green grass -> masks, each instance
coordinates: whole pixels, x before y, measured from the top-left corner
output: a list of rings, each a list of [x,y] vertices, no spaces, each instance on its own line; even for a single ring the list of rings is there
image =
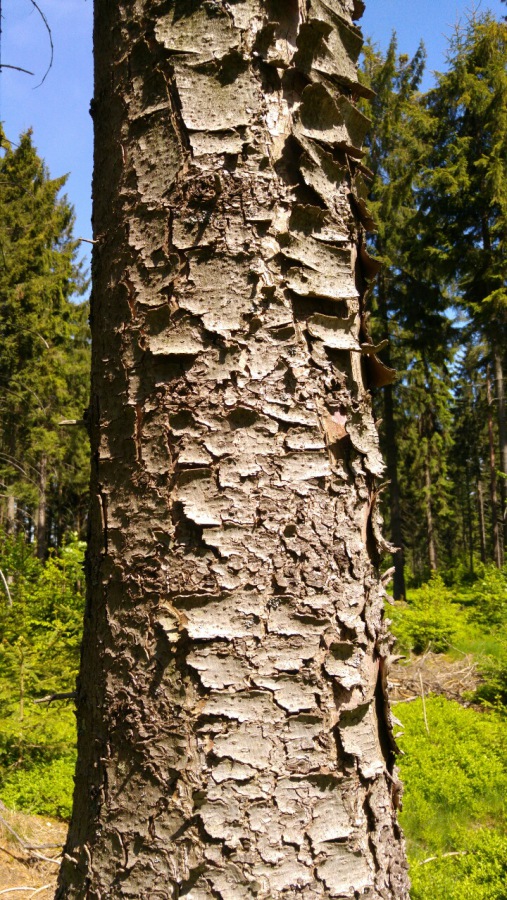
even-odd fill
[[[399,742],[405,754],[399,761],[402,780],[405,784],[404,807],[400,820],[407,839],[412,883],[411,900],[505,900],[507,896],[507,720],[499,714],[468,709],[441,697],[430,697],[426,701],[429,736],[425,728],[421,701],[395,706],[396,716],[402,721],[405,732]]]
[[[399,652],[417,655],[429,649],[455,660],[465,654],[472,654],[485,681],[469,699],[476,704],[475,708],[466,708],[442,697],[426,698],[429,735],[425,728],[421,701],[396,706],[394,710],[406,729],[400,744],[405,753],[400,762],[401,777],[405,784],[404,809],[400,818],[407,839],[412,885],[411,900],[507,900],[507,574],[486,566],[474,584],[446,584],[440,576],[434,576],[427,584],[409,591],[406,603],[397,603],[389,613]]]
[[[10,770],[3,779],[1,792],[2,800],[8,808],[31,814],[45,815],[65,820],[70,818],[74,783],[73,779],[76,753],[72,749],[66,755],[26,767]]]
[[[73,783],[76,728],[73,704],[57,702],[50,706],[37,704],[36,700],[48,694],[72,691],[75,685],[79,656],[84,598],[82,568],[84,545],[74,539],[43,564],[33,555],[33,549],[21,539],[3,536],[0,532],[0,567],[10,582],[11,605],[0,604],[0,799],[9,807],[31,813],[47,814],[63,818],[69,817]]]

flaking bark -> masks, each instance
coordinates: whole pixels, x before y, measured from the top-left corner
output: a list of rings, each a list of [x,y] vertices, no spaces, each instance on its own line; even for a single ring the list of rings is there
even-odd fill
[[[406,864],[395,808],[399,799],[386,690],[390,642],[383,621],[383,590],[378,571],[380,535],[375,485],[383,473],[367,382],[383,373],[364,327],[364,300],[373,266],[364,249],[362,223],[370,220],[355,186],[367,122],[357,109],[356,62],[362,39],[352,19],[361,12],[359,0],[236,0],[232,2],[96,0],[96,148],[94,186],[93,356],[91,434],[93,459],[89,591],[78,701],[79,750],[74,810],[56,898],[186,898],[190,900],[261,898],[408,898]]]

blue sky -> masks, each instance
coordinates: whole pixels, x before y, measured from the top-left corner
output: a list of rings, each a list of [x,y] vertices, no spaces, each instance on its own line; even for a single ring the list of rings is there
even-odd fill
[[[76,210],[76,236],[91,238],[90,213],[91,209],[92,125],[88,111],[92,92],[92,0],[37,0],[51,27],[54,46],[54,65],[41,86],[35,87],[42,78],[50,59],[50,45],[45,27],[30,0],[2,0],[2,62],[32,70],[34,77],[4,68],[0,80],[0,115],[8,137],[15,142],[21,130],[33,127],[35,143],[54,177],[69,173],[67,193]],[[364,33],[385,49],[393,29],[397,31],[399,51],[413,55],[422,37],[428,53],[428,71],[423,88],[429,88],[432,80],[431,71],[445,69],[446,37],[460,18],[464,18],[472,5],[460,0],[366,0],[366,11],[361,23]],[[474,6],[480,13],[489,9],[498,17],[507,13],[507,7],[498,0],[486,0]],[[83,257],[88,258],[89,247],[83,245]]]

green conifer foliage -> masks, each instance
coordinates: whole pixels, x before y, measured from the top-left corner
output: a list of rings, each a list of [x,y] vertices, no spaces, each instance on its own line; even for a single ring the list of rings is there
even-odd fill
[[[427,96],[427,107],[434,120],[434,148],[428,159],[424,189],[421,193],[421,213],[426,225],[424,243],[430,266],[454,294],[456,303],[466,310],[476,335],[486,341],[494,381],[492,394],[496,412],[497,463],[500,473],[500,509],[504,511],[507,468],[507,433],[504,378],[507,337],[507,25],[485,15],[470,18],[465,26],[457,28],[450,42],[447,73],[438,76],[437,85]],[[504,539],[501,533],[504,516],[502,511],[499,516],[499,546],[494,554],[498,565],[502,564]]]
[[[419,569],[436,568],[437,532],[442,520],[430,512],[439,505],[438,492],[446,487],[445,462],[435,471],[434,445],[442,443],[435,427],[440,419],[432,399],[427,397],[428,381],[438,384],[437,393],[448,397],[445,372],[450,353],[451,327],[445,312],[447,300],[420,250],[418,195],[431,136],[431,119],[421,100],[419,88],[424,69],[425,53],[422,44],[413,58],[399,54],[394,34],[385,55],[370,45],[365,46],[363,76],[376,95],[364,104],[372,122],[366,162],[372,173],[370,204],[378,229],[371,239],[372,249],[383,265],[374,288],[372,326],[375,338],[390,341],[383,359],[398,370],[398,383],[383,387],[379,415],[382,420],[382,438],[389,479],[389,519],[393,544],[404,549],[394,555],[395,570],[393,590],[396,600],[405,596],[404,551],[415,550],[415,543],[425,547],[424,562],[415,554]],[[422,371],[421,391],[413,393],[407,386],[418,379]],[[423,451],[431,456],[431,465],[425,464]]]
[[[487,330],[492,331],[501,323],[505,328],[507,304],[507,26],[487,16],[469,20],[465,28],[458,28],[450,42],[448,72],[438,76],[437,87],[427,95],[427,103],[435,124],[434,152],[431,156],[423,210],[431,216],[436,238],[432,250],[440,268],[450,280],[457,279],[462,300]]]
[[[83,429],[63,430],[58,423],[63,419],[81,419],[86,402],[89,359],[86,303],[73,303],[72,296],[83,289],[84,283],[76,258],[78,244],[72,239],[73,211],[66,197],[59,197],[67,177],[51,179],[33,144],[31,132],[21,135],[18,147],[11,145],[1,132],[3,155],[0,160],[0,388],[2,399],[0,410],[0,456],[1,516],[6,528],[22,530],[37,540],[40,556],[44,556],[49,542],[58,543],[64,530],[80,524],[76,518],[83,507],[86,490],[87,439]]]

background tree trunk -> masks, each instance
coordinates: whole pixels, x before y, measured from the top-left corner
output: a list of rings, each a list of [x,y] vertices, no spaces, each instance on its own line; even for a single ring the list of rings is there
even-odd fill
[[[437,569],[437,556],[434,524],[432,504],[432,485],[430,463],[430,450],[429,439],[426,440],[426,454],[424,466],[425,478],[425,504],[427,531],[428,547],[428,556],[430,571],[434,573]]]
[[[383,399],[386,467],[389,482],[390,534],[391,540],[396,550],[393,554],[394,571],[393,576],[393,596],[395,600],[405,599],[406,593],[404,566],[405,555],[404,550],[398,469],[398,449],[394,411],[393,385],[387,384],[383,389]],[[383,325],[383,339],[391,341],[386,293],[383,275],[379,274],[380,281],[377,292],[378,313]],[[389,342],[384,351],[384,361],[388,369],[392,367],[390,348]]]
[[[477,483],[477,502],[479,526],[480,550],[480,556],[482,564],[486,564],[487,560],[486,541],[485,516],[484,509],[484,494],[482,480],[478,478]]]
[[[503,364],[502,354],[498,345],[494,342],[493,349],[496,394],[499,445],[500,453],[500,470],[502,476],[500,480],[500,496],[501,500],[499,538],[502,549],[502,561],[504,557],[505,544],[506,516],[507,506],[506,501],[507,457],[507,432],[505,398]]]
[[[363,369],[363,297],[371,267],[361,242],[364,205],[355,195],[354,183],[366,122],[354,105],[360,34],[350,19],[362,4],[345,0],[243,0],[229,4],[96,0],[96,52],[93,304],[91,535],[88,554],[88,601],[78,699],[78,757],[74,811],[56,897],[186,897],[190,900],[296,897],[409,898],[403,843],[395,818],[399,797],[386,692],[389,642],[383,622],[383,590],[379,576],[376,480],[383,472]]]
[[[398,454],[396,440],[393,400],[393,390],[392,385],[386,385],[384,401],[385,427],[385,447],[387,471],[389,479],[390,514],[391,518],[391,539],[394,546],[397,550],[393,554],[393,561],[395,569],[393,576],[393,596],[395,600],[405,599],[406,591],[404,568],[404,561],[405,555],[404,551],[401,515],[400,492],[398,473]],[[386,365],[390,366],[390,359],[386,358]]]
[[[37,485],[38,491],[38,501],[35,519],[36,521],[36,533],[37,555],[39,559],[44,560],[46,556],[48,548],[47,509],[47,457],[42,455],[38,468],[38,481]]]
[[[489,368],[486,375],[488,412],[487,411],[488,421],[489,458],[490,478],[490,497],[492,524],[493,559],[497,568],[503,567],[503,553],[502,532],[500,524],[500,516],[498,508],[497,476],[495,446],[493,425],[491,385],[489,372]]]

